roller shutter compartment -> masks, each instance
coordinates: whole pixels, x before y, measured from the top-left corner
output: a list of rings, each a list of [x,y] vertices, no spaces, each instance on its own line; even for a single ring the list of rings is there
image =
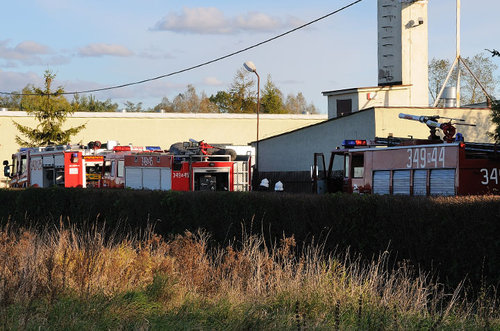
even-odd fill
[[[393,194],[406,195],[410,195],[410,180],[411,174],[410,170],[397,170],[393,172]]]
[[[455,173],[456,173],[455,169],[435,169],[430,171],[430,194],[433,195],[451,196],[455,195]]]
[[[125,169],[125,186],[129,188],[136,189],[141,189],[143,188],[142,183],[142,170],[139,168],[134,168],[130,167]]]
[[[413,195],[418,196],[425,196],[427,193],[427,170],[415,170],[414,172],[413,185]]]
[[[383,170],[385,171],[374,171],[373,174],[373,193],[376,194],[390,194],[390,171],[389,171]]]

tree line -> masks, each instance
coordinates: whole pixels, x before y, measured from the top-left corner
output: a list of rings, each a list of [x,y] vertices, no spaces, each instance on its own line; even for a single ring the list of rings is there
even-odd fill
[[[123,105],[123,109],[128,112],[158,112],[181,113],[256,113],[257,94],[254,76],[241,68],[236,73],[232,82],[228,88],[209,96],[204,92],[199,93],[193,85],[188,85],[186,90],[171,99],[165,97],[156,105],[152,107],[144,107],[142,102],[135,103],[127,100]],[[268,75],[266,83],[260,92],[261,102],[260,113],[279,114],[289,113],[294,114],[317,113],[317,109],[312,103],[308,103],[302,93],[284,95]],[[481,53],[463,59],[491,96],[499,84],[499,79],[493,75],[498,65],[492,62],[490,57]],[[117,112],[120,108],[119,104],[109,99],[102,101],[98,100],[92,95],[80,95],[76,94],[68,104],[72,111],[93,112]],[[434,102],[445,79],[451,64],[450,60],[433,58],[429,64],[429,93],[431,102]],[[483,102],[486,98],[477,82],[466,70],[462,70],[461,81],[461,105]],[[24,94],[33,94],[36,89],[31,83],[20,92],[0,97],[0,107],[16,110],[28,110],[33,98]],[[447,85],[452,86],[456,85],[456,70],[450,79]]]
[[[45,81],[44,88],[38,88],[33,85],[29,85],[24,88],[21,94],[13,94],[0,97],[0,107],[5,107],[14,110],[23,110],[36,117],[38,124],[35,128],[28,127],[14,121],[15,126],[24,138],[16,136],[17,143],[22,146],[32,146],[68,143],[73,136],[83,129],[85,125],[63,130],[62,126],[68,116],[76,111],[92,111],[97,112],[118,110],[118,105],[110,100],[100,101],[91,95],[87,96],[74,95],[71,102],[67,100],[62,87],[53,88],[52,84],[56,75],[47,70],[44,75]],[[192,113],[254,113],[257,107],[257,98],[254,86],[255,81],[249,77],[247,72],[241,69],[237,72],[231,85],[226,91],[219,91],[214,95],[207,97],[205,93],[198,94],[194,86],[189,85],[184,93],[179,93],[171,102],[166,96],[155,108],[143,110],[142,103],[135,104],[129,101],[125,102],[126,110],[134,112],[146,111],[157,112]],[[283,94],[268,76],[261,94],[261,112],[269,114],[294,113],[315,113],[316,109],[313,104],[308,104],[301,92],[296,95],[291,94],[284,98]],[[500,103],[491,96],[499,82],[492,74],[499,67],[481,54],[465,60],[488,91],[488,97],[492,104],[492,121],[496,126],[495,131],[490,134],[495,141],[500,142]],[[449,62],[442,60],[433,59],[429,65],[429,86],[431,97],[435,98],[445,79]],[[464,75],[463,104],[479,102],[486,99],[486,95],[481,99],[477,82],[468,73]]]
[[[227,90],[218,91],[215,95],[207,96],[204,92],[198,93],[193,85],[188,85],[185,91],[177,95],[171,100],[167,97],[163,97],[160,103],[150,108],[144,107],[142,102],[135,103],[130,101],[125,101],[123,109],[127,112],[158,112],[181,113],[255,113],[257,106],[257,92],[255,86],[255,81],[245,70],[238,70],[231,84]],[[274,83],[269,75],[260,96],[261,102],[260,112],[270,114],[294,114],[317,113],[317,109],[312,103],[308,103],[302,93],[284,95],[280,89]],[[65,103],[63,99],[66,99],[66,107],[73,112],[77,111],[88,112],[115,112],[119,110],[119,105],[110,99],[103,101],[98,100],[92,95],[83,95],[75,94],[70,102],[63,96],[59,102]],[[38,97],[29,94],[36,94],[37,88],[30,84],[20,92],[0,97],[0,106],[12,110],[27,110],[31,108],[34,100]]]
[[[16,142],[22,146],[37,146],[69,143],[72,137],[85,128],[85,124],[65,130],[62,127],[68,116],[77,111],[92,111],[97,112],[118,110],[118,104],[114,103],[109,99],[105,101],[96,100],[94,96],[86,96],[74,95],[71,103],[64,95],[63,87],[54,88],[52,85],[56,75],[47,70],[44,75],[44,87],[40,88],[30,85],[26,86],[20,94],[13,94],[1,97],[0,106],[9,108],[13,110],[23,110],[35,117],[38,123],[35,128],[29,127],[13,121],[20,134],[15,136]],[[159,105],[145,111],[159,112],[200,113],[254,113],[257,107],[255,94],[252,90],[254,82],[248,78],[246,73],[241,70],[237,73],[228,91],[220,91],[208,98],[203,92],[200,97],[192,85],[188,85],[186,92],[178,94],[171,103],[166,96]],[[283,94],[274,84],[269,76],[263,91],[261,106],[262,113],[287,113],[316,112],[315,106],[306,104],[305,98],[299,92],[297,96],[289,95],[283,102]],[[126,110],[135,112],[144,111],[141,103],[135,104],[127,100],[125,104]]]

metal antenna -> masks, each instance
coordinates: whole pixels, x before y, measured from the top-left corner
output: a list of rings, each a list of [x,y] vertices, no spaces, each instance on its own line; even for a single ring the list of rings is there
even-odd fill
[[[461,15],[461,0],[456,0],[456,56],[454,61],[440,90],[434,102],[433,107],[436,107],[440,99],[449,79],[451,76],[456,66],[457,66],[457,83],[456,90],[457,108],[460,108],[461,103],[460,100],[460,84],[461,76],[460,63],[464,64],[463,65],[481,88],[486,97],[489,102],[491,102],[491,99],[485,88],[478,78],[473,74],[471,70],[467,64],[461,56],[460,51],[460,27],[461,23],[460,19]]]

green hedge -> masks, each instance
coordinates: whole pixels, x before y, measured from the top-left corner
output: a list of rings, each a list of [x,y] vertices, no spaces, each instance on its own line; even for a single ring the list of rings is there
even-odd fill
[[[92,223],[96,220],[106,223],[106,229],[118,228],[121,233],[128,233],[144,227],[149,223],[155,224],[155,232],[165,235],[205,229],[217,243],[239,240],[243,228],[248,233],[262,233],[270,240],[278,240],[284,236],[294,235],[299,243],[315,242],[324,244],[326,251],[344,252],[349,246],[351,252],[359,253],[368,258],[388,250],[396,260],[409,260],[427,270],[439,273],[441,281],[453,286],[466,277],[476,286],[484,281],[488,284],[498,285],[500,281],[500,199],[492,197],[434,198],[420,198],[393,196],[357,195],[301,195],[255,192],[236,193],[230,192],[175,192],[115,190],[67,189],[0,190],[0,224],[10,223],[19,226],[58,226],[61,219],[76,225]]]

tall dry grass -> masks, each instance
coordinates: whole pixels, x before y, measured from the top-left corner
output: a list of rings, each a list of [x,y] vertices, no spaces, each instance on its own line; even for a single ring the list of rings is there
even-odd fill
[[[94,305],[98,307],[85,313],[81,318],[90,320],[84,326],[94,327],[96,316],[105,321],[100,327],[118,326],[131,321],[138,327],[149,327],[175,321],[188,321],[193,328],[233,329],[248,328],[325,328],[341,329],[358,328],[377,329],[500,327],[497,297],[486,292],[475,301],[467,302],[460,286],[452,293],[446,293],[443,286],[432,281],[428,275],[419,273],[406,263],[390,266],[387,252],[368,263],[350,253],[335,256],[324,254],[320,244],[298,248],[293,237],[285,237],[269,247],[262,236],[244,235],[241,240],[226,247],[211,247],[208,234],[202,232],[194,233],[189,232],[166,239],[150,231],[142,235],[115,236],[105,237],[103,228],[95,225],[85,230],[61,225],[58,229],[39,231],[12,228],[7,225],[0,232],[0,320],[4,329],[48,326],[65,320],[63,326],[77,327],[71,320],[77,313],[59,319],[57,311],[68,298],[81,304],[75,310]]]

